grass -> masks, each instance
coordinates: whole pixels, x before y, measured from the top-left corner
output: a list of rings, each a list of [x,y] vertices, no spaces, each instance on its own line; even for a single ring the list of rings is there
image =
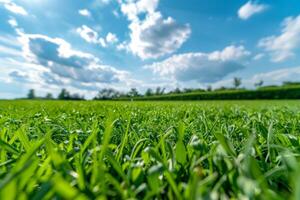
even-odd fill
[[[194,102],[99,102],[25,101],[0,101],[0,199],[286,199],[300,199],[300,101],[230,101]]]

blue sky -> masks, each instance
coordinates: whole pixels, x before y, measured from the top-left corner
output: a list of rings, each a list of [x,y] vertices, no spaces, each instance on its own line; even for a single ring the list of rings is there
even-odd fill
[[[101,88],[112,88],[122,91],[126,91],[134,87],[142,92],[147,88],[164,87],[170,90],[176,87],[205,88],[209,85],[215,87],[232,85],[232,77],[242,77],[244,87],[252,88],[256,82],[263,80],[265,85],[274,84],[279,84],[284,81],[300,81],[300,0],[251,0],[191,0],[187,1],[177,0],[81,0],[0,0],[0,98],[12,98],[25,96],[28,90],[32,88],[41,96],[49,92],[57,95],[61,88],[65,88],[74,93],[84,94],[88,98],[92,98]]]

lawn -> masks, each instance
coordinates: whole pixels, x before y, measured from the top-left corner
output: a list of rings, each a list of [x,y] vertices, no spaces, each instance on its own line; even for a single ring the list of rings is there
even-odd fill
[[[286,199],[300,199],[300,101],[212,101],[190,102],[100,102],[26,101],[0,101],[0,199]]]

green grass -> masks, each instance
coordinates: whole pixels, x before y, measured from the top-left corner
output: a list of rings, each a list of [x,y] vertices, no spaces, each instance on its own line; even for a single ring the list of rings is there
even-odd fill
[[[180,102],[100,102],[0,101],[0,199],[286,199],[300,199],[300,101],[244,101]]]

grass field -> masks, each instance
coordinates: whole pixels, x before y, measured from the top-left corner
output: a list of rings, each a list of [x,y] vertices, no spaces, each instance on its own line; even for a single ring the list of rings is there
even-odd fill
[[[223,102],[219,101],[209,102],[97,102],[23,101],[0,101],[0,199],[167,199],[300,199],[300,101],[239,101]]]

